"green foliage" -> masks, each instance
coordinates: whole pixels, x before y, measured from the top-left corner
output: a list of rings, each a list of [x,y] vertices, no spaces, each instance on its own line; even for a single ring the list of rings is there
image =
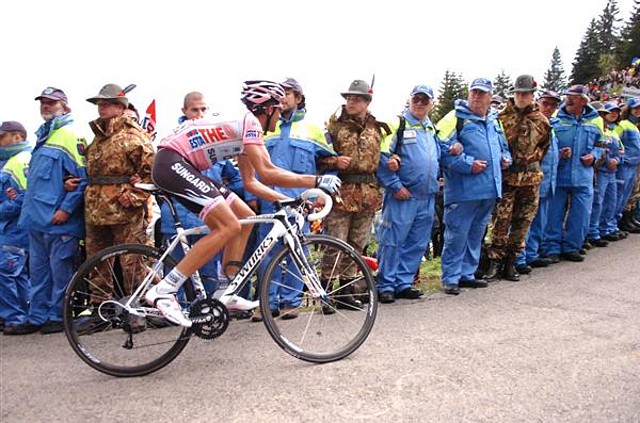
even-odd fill
[[[462,76],[448,70],[447,70],[441,85],[437,99],[437,103],[434,111],[431,117],[431,120],[436,123],[450,111],[454,108],[455,99],[466,99],[468,94],[468,88],[466,82]]]
[[[601,75],[598,64],[600,54],[596,20],[592,19],[578,49],[573,65],[572,73],[570,78],[573,85],[580,83],[584,84]]]
[[[544,81],[541,87],[546,90],[552,90],[558,92],[560,92],[566,88],[567,83],[565,74],[559,49],[556,45],[553,52],[550,67],[546,72],[544,76]]]
[[[617,56],[617,62],[618,68],[628,67],[634,57],[640,56],[640,0],[634,0],[634,9],[629,19],[622,30],[618,41]]]
[[[494,87],[493,94],[498,95],[505,99],[507,99],[513,86],[513,83],[510,76],[506,74],[504,70],[501,70],[501,72],[496,78],[493,82]]]

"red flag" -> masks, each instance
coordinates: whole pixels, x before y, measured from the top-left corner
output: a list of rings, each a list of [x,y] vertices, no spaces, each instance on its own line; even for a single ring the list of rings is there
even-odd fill
[[[155,98],[149,105],[146,110],[146,114],[141,124],[142,129],[146,130],[149,134],[152,141],[156,138],[156,115]]]

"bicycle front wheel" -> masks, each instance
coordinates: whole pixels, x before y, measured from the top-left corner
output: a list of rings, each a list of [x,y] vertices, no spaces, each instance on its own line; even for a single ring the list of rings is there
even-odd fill
[[[319,298],[308,290],[298,267],[292,257],[290,248],[286,246],[274,253],[261,282],[260,295],[260,304],[266,328],[276,343],[288,353],[302,360],[317,363],[325,363],[342,359],[357,350],[367,338],[373,327],[377,312],[377,296],[372,274],[359,253],[346,243],[338,239],[324,235],[308,235],[302,243],[303,249],[312,270],[316,272],[328,294],[329,298]]]
[[[124,244],[103,249],[83,264],[74,275],[66,291],[63,317],[66,336],[72,348],[83,361],[96,370],[114,376],[122,377],[141,376],[158,370],[174,360],[184,348],[190,339],[189,329],[171,324],[155,308],[147,307],[141,295],[131,301],[131,307],[148,311],[144,317],[130,314],[124,306],[149,272],[153,271],[161,255],[159,249],[139,244]],[[177,297],[185,309],[195,296],[189,279]],[[157,283],[176,263],[169,255],[154,277]]]

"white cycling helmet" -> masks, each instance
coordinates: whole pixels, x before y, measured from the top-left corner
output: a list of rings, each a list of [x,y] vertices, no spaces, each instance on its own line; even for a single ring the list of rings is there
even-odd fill
[[[283,102],[285,97],[285,90],[279,83],[263,80],[254,80],[252,81],[245,81],[243,84],[241,100],[250,111],[255,111],[271,105],[279,104]]]

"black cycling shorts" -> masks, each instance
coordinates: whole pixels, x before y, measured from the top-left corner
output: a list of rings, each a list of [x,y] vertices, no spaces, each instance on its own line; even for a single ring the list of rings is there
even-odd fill
[[[203,174],[176,151],[165,148],[159,148],[155,156],[154,164],[152,172],[152,178],[155,185],[165,191],[175,196],[183,205],[202,219],[214,208],[224,200],[229,204],[238,197],[230,190]]]

